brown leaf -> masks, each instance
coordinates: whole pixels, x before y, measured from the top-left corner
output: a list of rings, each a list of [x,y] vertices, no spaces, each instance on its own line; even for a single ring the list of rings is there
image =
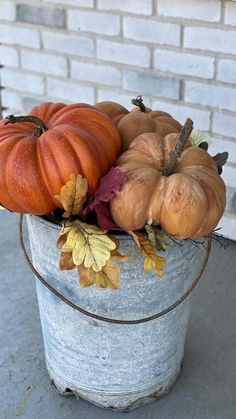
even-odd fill
[[[130,230],[129,232],[128,230],[128,233],[132,238],[140,249],[139,237],[138,239],[138,237],[134,231]]]
[[[111,235],[108,234],[108,236],[115,244],[116,245],[116,249],[119,249],[120,245],[120,242],[118,238],[117,240],[117,237],[113,235],[109,234]]]
[[[57,245],[56,243],[58,249],[61,249],[66,242],[67,240],[67,234],[64,234],[60,236],[57,241]]]
[[[75,268],[75,267],[72,256],[72,252],[68,252],[66,253],[62,252],[60,256],[59,266],[60,270],[71,270]]]
[[[92,268],[86,268],[82,265],[78,266],[78,270],[80,281],[80,287],[86,287],[90,286],[94,284],[98,287],[103,288],[108,288],[115,289],[119,288],[120,282],[119,280],[120,276],[120,268],[109,259],[104,267],[99,272],[95,272]]]
[[[120,241],[113,235],[108,235],[109,238],[115,243],[116,247],[116,249],[112,250],[111,253],[111,259],[116,259],[122,262],[128,261],[131,257],[131,255],[122,255],[118,250],[120,246]]]
[[[164,267],[166,262],[166,258],[159,256],[156,255],[156,250],[154,245],[150,240],[150,239],[141,233],[136,231],[135,235],[138,240],[139,244],[139,252],[145,256],[144,267],[144,269],[148,271],[152,270],[154,267],[156,274],[160,277],[162,277],[164,272]]]
[[[128,255],[123,255],[118,252],[117,250],[113,250],[111,253],[111,259],[115,259],[121,262],[125,262],[131,259],[131,255],[127,254]]]
[[[61,188],[60,195],[54,196],[62,205],[65,210],[63,217],[68,219],[70,216],[77,215],[80,211],[82,209],[83,205],[87,198],[86,196],[88,188],[88,183],[86,178],[82,178],[82,176],[71,173],[70,176],[70,180]]]
[[[102,230],[107,230],[115,227],[115,224],[111,217],[110,210],[109,202],[120,190],[122,186],[127,180],[128,178],[126,174],[116,167],[112,167],[108,173],[102,177],[98,186],[92,197],[90,199],[88,204],[81,213],[82,217],[86,217],[90,212],[95,211],[97,215],[97,219],[98,225]]]

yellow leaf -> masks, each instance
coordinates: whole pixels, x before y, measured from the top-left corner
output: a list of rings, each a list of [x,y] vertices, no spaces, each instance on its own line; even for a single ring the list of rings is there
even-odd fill
[[[190,138],[189,138],[192,145],[192,146],[197,147],[203,142],[207,141],[209,144],[210,140],[209,134],[206,133],[196,129],[197,128],[194,128],[191,133]]]
[[[72,252],[73,263],[77,266],[84,264],[85,268],[92,268],[95,272],[101,271],[111,256],[111,251],[116,249],[116,244],[111,239],[95,226],[91,226],[81,222],[78,219],[70,223],[65,223],[60,232],[61,237],[66,233],[66,241],[61,248],[62,252]]]
[[[138,240],[139,244],[139,252],[145,256],[144,267],[144,269],[148,271],[152,270],[154,267],[154,269],[156,273],[159,277],[163,276],[165,263],[166,263],[166,258],[159,256],[156,255],[156,249],[154,245],[149,238],[145,236],[141,233],[139,232],[135,232],[136,239]]]
[[[88,188],[88,183],[86,178],[84,178],[80,175],[76,175],[72,173],[70,176],[70,180],[61,188],[60,195],[54,196],[62,205],[65,211],[63,215],[64,218],[68,218],[71,216],[78,214],[81,209],[82,209],[83,205],[86,200],[86,196]]]
[[[168,244],[166,237],[166,235],[162,230],[158,230],[153,227],[154,226],[146,225],[145,228],[148,234],[148,237],[158,251],[166,251]]]
[[[78,270],[80,279],[80,287],[86,287],[90,286],[94,284],[98,287],[103,288],[108,288],[115,289],[119,288],[120,282],[119,283],[120,273],[120,268],[109,259],[99,272],[94,271],[92,268],[87,268],[83,265],[78,266]]]

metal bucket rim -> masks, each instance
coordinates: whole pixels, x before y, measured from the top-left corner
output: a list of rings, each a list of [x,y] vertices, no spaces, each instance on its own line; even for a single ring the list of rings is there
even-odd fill
[[[58,230],[62,227],[61,226],[60,224],[53,223],[53,222],[46,219],[41,216],[37,215],[30,214],[26,214],[26,216],[29,216],[36,219],[37,221],[46,226],[52,229],[56,230],[60,231]],[[124,230],[120,229],[110,229],[112,230],[108,230],[108,234],[111,235],[113,235],[119,238],[119,240],[131,240],[131,236]],[[143,229],[138,231],[143,231],[145,234],[145,230]],[[179,239],[175,240],[178,241],[178,240]]]
[[[36,270],[31,261],[25,247],[23,235],[23,215],[20,215],[19,226],[19,241],[26,261],[31,270],[34,274],[41,282],[48,289],[56,296],[62,301],[75,310],[89,317],[93,318],[97,320],[115,324],[122,324],[131,325],[143,323],[159,318],[173,310],[177,307],[187,298],[198,283],[203,273],[208,260],[209,255],[211,247],[211,239],[208,239],[208,245],[203,263],[199,272],[197,276],[182,296],[171,305],[155,314],[144,318],[132,320],[115,319],[99,315],[95,313],[90,312],[75,304],[69,300],[60,293],[40,275],[40,273]],[[49,222],[45,220],[46,223]]]

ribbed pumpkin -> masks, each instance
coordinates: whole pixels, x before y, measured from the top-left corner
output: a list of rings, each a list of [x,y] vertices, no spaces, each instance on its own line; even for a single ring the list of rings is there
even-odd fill
[[[69,179],[71,173],[80,174],[88,180],[89,195],[95,190],[101,177],[105,174],[114,163],[120,152],[121,145],[119,133],[110,119],[95,107],[85,104],[66,105],[61,103],[44,103],[32,109],[28,116],[33,122],[25,122],[25,117],[18,117],[10,116],[9,120],[5,119],[0,122],[0,203],[10,210],[21,213],[29,213],[41,215],[47,214],[55,209],[60,204],[54,197],[60,192],[61,188]]]
[[[99,109],[103,111],[106,115],[110,117],[117,126],[118,129],[121,136],[122,146],[122,151],[126,151],[133,140],[138,136],[143,133],[155,132],[162,136],[165,136],[170,133],[179,133],[182,125],[172,117],[169,113],[156,110],[153,111],[144,105],[141,97],[138,97],[131,102],[137,105],[130,112],[125,108],[119,104],[114,102],[101,102],[95,105]]]
[[[189,143],[181,155],[173,174],[164,177],[161,172],[167,163],[170,150],[174,147],[178,134],[169,134],[164,138],[154,133],[140,135],[133,141],[128,150],[118,158],[117,166],[130,177],[117,195],[110,203],[110,207],[113,220],[121,227],[126,230],[136,230],[141,228],[148,222],[159,225],[168,233],[179,238],[198,237],[210,234],[216,226],[223,213],[225,205],[225,185],[218,173],[217,165],[212,157],[201,148],[189,147]]]

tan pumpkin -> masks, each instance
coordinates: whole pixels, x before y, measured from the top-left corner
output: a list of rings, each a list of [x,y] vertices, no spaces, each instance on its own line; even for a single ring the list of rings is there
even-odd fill
[[[153,111],[144,105],[141,97],[138,97],[131,102],[137,105],[130,112],[125,108],[117,103],[113,102],[102,102],[94,105],[112,119],[112,121],[116,124],[120,134],[122,143],[122,151],[127,150],[132,141],[138,136],[143,133],[155,132],[162,136],[165,136],[170,133],[179,133],[182,125],[172,117],[169,113],[156,110]]]
[[[117,195],[110,203],[111,214],[114,221],[125,230],[136,230],[141,228],[147,223],[161,226],[167,233],[180,238],[196,237],[205,236],[211,233],[216,226],[223,213],[225,206],[225,185],[218,173],[217,165],[212,157],[203,149],[189,146],[184,150],[175,168],[174,173],[169,176],[163,176],[162,171],[167,163],[170,150],[174,147],[178,134],[169,134],[164,138],[154,133],[147,133],[139,136],[133,141],[128,150],[118,158],[117,165],[122,171],[126,172],[129,178]]]

